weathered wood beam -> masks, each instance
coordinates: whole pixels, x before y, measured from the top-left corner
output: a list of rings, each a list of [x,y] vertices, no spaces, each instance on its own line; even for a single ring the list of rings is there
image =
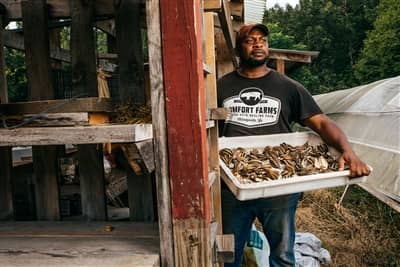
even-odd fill
[[[67,144],[84,144],[107,143],[119,143],[136,142],[151,139],[152,137],[152,128],[150,124],[142,124],[138,125],[113,125],[91,126],[59,127],[37,127],[10,129],[0,129],[0,146],[46,145]]]
[[[235,17],[240,18],[243,20],[244,14],[244,3],[236,2],[229,1],[229,6],[231,15]]]
[[[222,6],[221,0],[204,0],[203,5],[204,12],[219,12],[221,10]]]
[[[105,192],[104,172],[103,157],[102,146],[94,144],[82,144],[78,146],[79,177],[82,203],[82,214],[88,221],[102,221],[106,220],[107,216]]]
[[[71,16],[71,12],[72,8],[70,6],[70,1],[66,0],[46,0],[47,4],[49,7],[49,18],[66,18]],[[6,7],[7,11],[7,15],[10,20],[19,20],[22,18],[21,3],[25,0],[0,0],[0,3]],[[94,13],[96,17],[114,17],[114,1],[104,0],[96,0],[94,5],[95,13]]]
[[[114,105],[112,99],[106,98],[89,97],[87,98],[77,98],[57,100],[46,100],[38,101],[20,102],[4,104],[0,104],[0,113],[7,115],[36,114],[43,113],[60,113],[83,112],[114,112]]]
[[[27,73],[29,85],[29,94],[31,100],[53,99],[55,94],[53,88],[52,83],[51,68],[49,55],[50,53],[49,40],[49,36],[47,28],[47,17],[46,0],[41,0],[39,1],[22,1],[23,22],[25,26],[24,33],[25,58],[27,69]]]
[[[161,266],[171,267],[175,266],[174,253],[173,231],[172,222],[172,206],[169,167],[167,139],[166,112],[166,103],[164,87],[163,65],[159,63],[163,62],[161,28],[160,0],[146,0],[146,16],[149,60],[149,70],[151,94],[152,120],[152,124],[154,132],[154,136],[153,140],[154,144],[155,173],[157,190],[157,198],[160,244],[160,260]]]
[[[12,187],[12,176],[11,178],[12,160],[11,147],[0,147],[0,161],[1,165],[0,170],[0,220],[9,219],[13,218],[13,210]],[[5,71],[5,62],[3,44],[3,34],[2,16],[0,13],[0,103],[8,103],[8,94],[7,81]]]
[[[121,102],[125,102],[131,99],[135,103],[142,104],[146,104],[146,97],[144,83],[143,53],[141,33],[141,20],[140,3],[136,0],[121,0],[118,8],[116,11],[116,36],[118,53],[119,69],[119,94]]]
[[[5,72],[5,58],[3,46],[4,46],[4,39],[3,35],[4,31],[3,26],[4,26],[2,20],[3,16],[4,15],[0,14],[0,62],[0,103],[7,103],[8,101],[8,93],[7,80]]]
[[[227,2],[227,0],[222,0],[222,9],[218,14],[219,19],[223,34],[225,38],[226,44],[230,53],[231,59],[233,63],[235,68],[238,67],[238,62],[235,51],[235,39],[232,24],[231,16],[229,8]]]
[[[24,32],[25,60],[26,62],[29,86],[29,95],[31,100],[53,99],[55,95],[52,83],[50,54],[47,9],[46,0],[40,0],[36,1],[21,1],[21,8],[23,16]],[[32,151],[35,191],[37,220],[60,220],[59,199],[58,182],[57,175],[58,173],[57,146],[33,146]]]
[[[221,198],[221,191],[219,171],[218,136],[218,127],[215,126],[208,130],[209,141],[208,145],[209,169],[209,173],[211,172],[216,173],[214,181],[209,181],[210,177],[208,174],[208,183],[212,183],[210,187],[211,202],[210,206],[211,220],[217,222],[217,228],[215,232],[222,235],[222,221]],[[205,41],[204,51],[206,64],[210,66],[212,72],[205,77],[206,86],[206,105],[208,110],[216,108],[218,107],[217,98],[216,71],[215,57],[214,20],[212,13],[204,13],[203,22]]]
[[[167,102],[166,106],[168,143],[171,188],[172,194],[172,207],[174,242],[175,258],[175,266],[212,266],[212,253],[210,245],[210,193],[208,189],[207,141],[206,132],[204,83],[203,70],[202,39],[200,5],[200,1],[196,0],[175,1],[161,0],[160,2],[163,58],[162,63],[164,67],[164,83]]]
[[[11,175],[12,165],[12,156],[10,147],[0,147],[0,160],[1,164],[0,171],[0,220],[7,220],[13,218],[13,207],[12,186],[12,179]]]
[[[278,49],[270,48],[269,51],[269,58],[272,59],[279,59],[287,61],[299,62],[306,63],[311,63],[313,58],[317,57],[320,53],[316,51],[304,51],[292,50]]]
[[[70,41],[72,73],[72,89],[75,94],[87,94],[87,96],[98,96],[97,73],[96,67],[95,46],[93,28],[93,22],[95,2],[94,0],[71,0],[71,39]]]
[[[57,153],[57,146],[32,146],[32,151],[35,190],[36,209],[37,219],[40,220],[60,220],[59,197],[57,176],[58,170]]]
[[[5,30],[7,31],[3,31],[4,45],[4,46],[15,49],[20,50],[25,50],[24,39],[24,37],[22,33],[15,32]],[[71,57],[68,50],[62,49],[57,47],[51,43],[50,44],[50,58],[63,61],[64,62],[71,62]]]

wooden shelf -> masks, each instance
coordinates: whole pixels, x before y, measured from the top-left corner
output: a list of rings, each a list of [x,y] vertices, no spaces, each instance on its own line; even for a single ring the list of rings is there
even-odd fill
[[[39,145],[79,144],[115,143],[124,143],[137,142],[152,139],[152,124],[132,124],[130,125],[108,125],[86,126],[64,127],[36,127],[11,129],[0,129],[0,146],[16,146]]]
[[[1,222],[0,227],[0,262],[6,266],[42,266],[46,267],[55,266],[61,267],[74,266],[94,266],[99,267],[130,266],[139,266],[148,267],[159,266],[159,236],[157,223],[117,222]],[[112,231],[106,231],[110,225]]]

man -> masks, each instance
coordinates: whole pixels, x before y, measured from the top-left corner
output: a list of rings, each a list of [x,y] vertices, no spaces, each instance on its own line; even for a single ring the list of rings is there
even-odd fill
[[[319,134],[324,141],[342,153],[338,161],[339,168],[343,170],[345,163],[349,166],[351,178],[370,174],[369,167],[357,157],[350,146],[345,135],[334,122],[324,115],[309,93],[302,85],[267,67],[266,62],[268,55],[268,27],[262,24],[244,25],[239,31],[236,38],[236,51],[240,59],[240,68],[222,77],[218,82],[218,105],[230,109],[230,116],[220,127],[220,134],[224,136],[234,136],[285,133],[291,132],[291,126],[294,121],[310,128]],[[222,197],[223,229],[225,234],[233,233],[235,237],[235,262],[224,266],[241,266],[244,245],[249,235],[254,218],[258,218],[262,225],[270,246],[270,267],[295,266],[294,250],[295,222],[295,215],[299,194],[294,194],[275,197],[243,201],[238,201],[224,184],[221,191]]]

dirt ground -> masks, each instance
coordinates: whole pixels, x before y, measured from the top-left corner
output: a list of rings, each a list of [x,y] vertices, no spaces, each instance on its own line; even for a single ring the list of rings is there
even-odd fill
[[[305,193],[303,199],[300,201],[297,213],[297,232],[310,232],[317,236],[322,242],[322,246],[330,252],[332,259],[332,264],[329,266],[338,267],[400,267],[400,214],[395,211],[358,187],[351,191],[348,198],[342,206],[337,205],[344,188],[338,188],[326,190],[320,190]]]

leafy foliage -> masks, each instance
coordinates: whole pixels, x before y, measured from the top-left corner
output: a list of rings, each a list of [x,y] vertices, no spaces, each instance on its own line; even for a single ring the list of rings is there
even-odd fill
[[[333,1],[327,0],[300,0],[300,3],[294,8],[290,6],[283,8],[277,6],[266,11],[264,21],[268,24],[272,22],[279,24],[283,32],[288,35],[293,37],[295,42],[303,44],[310,50],[319,51],[320,53],[318,57],[310,67],[309,72],[319,78],[309,82],[313,93],[319,93],[356,86],[360,81],[354,76],[354,66],[359,56],[367,31],[372,29],[373,23],[375,21],[376,13],[377,0],[354,0],[350,1],[344,0]]]
[[[396,0],[382,0],[378,7],[378,15],[374,25],[374,29],[368,33],[368,36],[364,43],[364,49],[363,49],[359,60],[355,67],[356,76],[359,80],[369,82],[376,80],[398,75],[400,74],[400,2]]]
[[[25,62],[25,56],[23,52],[13,49],[3,48],[5,53],[6,73],[8,86],[8,91],[9,101],[11,102],[27,100],[28,96],[28,85],[26,69]]]

